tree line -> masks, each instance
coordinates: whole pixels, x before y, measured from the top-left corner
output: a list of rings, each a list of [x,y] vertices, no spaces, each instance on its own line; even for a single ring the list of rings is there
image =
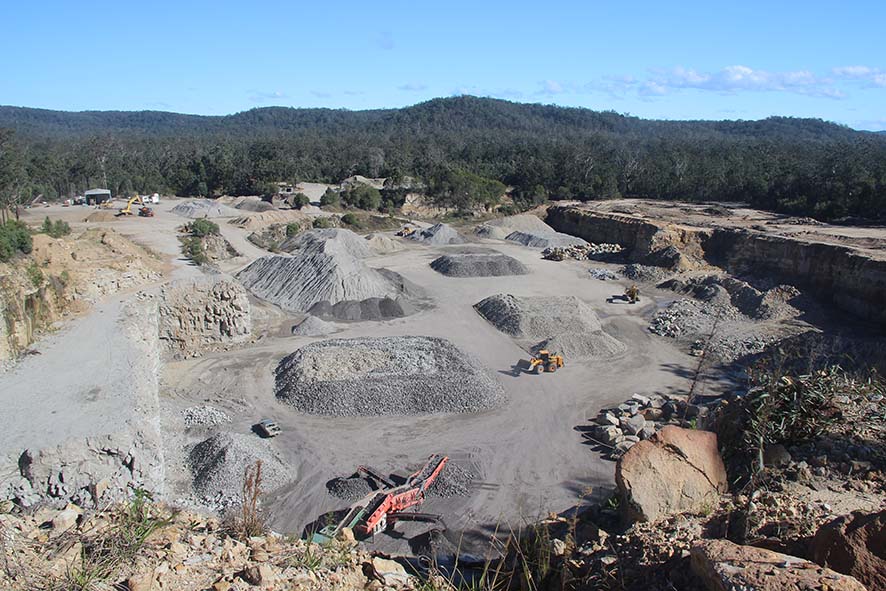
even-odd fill
[[[434,100],[401,109],[358,111],[276,108],[257,109],[221,118],[153,112],[103,112],[67,113],[0,106],[0,199],[25,201],[41,194],[50,199],[77,194],[90,187],[104,187],[116,194],[161,192],[189,196],[264,194],[274,191],[273,181],[314,181],[335,183],[355,174],[393,179],[380,200],[373,194],[349,194],[354,203],[382,209],[398,205],[409,186],[421,186],[438,204],[465,209],[492,203],[507,185],[518,203],[527,205],[549,199],[606,199],[622,196],[662,199],[743,201],[760,208],[830,220],[845,217],[882,218],[886,212],[886,137],[818,120],[775,117],[758,121],[655,121],[606,112],[467,97]]]

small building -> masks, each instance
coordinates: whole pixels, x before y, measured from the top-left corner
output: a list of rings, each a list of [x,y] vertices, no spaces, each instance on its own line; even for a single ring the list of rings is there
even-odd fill
[[[90,189],[83,194],[87,205],[97,205],[111,200],[111,194],[110,190],[104,189]]]

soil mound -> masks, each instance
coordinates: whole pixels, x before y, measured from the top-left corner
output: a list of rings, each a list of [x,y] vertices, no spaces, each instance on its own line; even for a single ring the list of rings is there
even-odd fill
[[[410,235],[409,239],[430,245],[464,244],[467,241],[453,228],[447,224],[440,223],[425,229],[419,230]]]
[[[271,491],[289,482],[295,475],[293,471],[272,447],[268,441],[260,439],[253,435],[218,433],[194,446],[188,456],[189,464],[193,478],[193,488],[201,495],[222,501],[239,498],[245,469],[260,459],[262,462],[262,480],[265,490]]]
[[[242,210],[237,213],[241,214],[227,222],[241,228],[258,232],[275,225],[284,227],[289,224],[297,224],[302,228],[309,228],[311,225],[311,218],[301,211],[291,210],[281,210],[274,209],[266,211],[243,215]],[[285,230],[281,237],[285,239]]]
[[[369,247],[375,254],[389,254],[395,252],[401,251],[405,248],[400,243],[383,234],[370,234],[365,237]]]
[[[545,249],[555,247],[564,248],[572,246],[588,246],[588,243],[583,239],[573,236],[556,232],[550,234],[544,233],[532,233],[520,231],[514,231],[507,235],[505,239],[528,247]]]
[[[257,213],[270,211],[276,209],[271,203],[258,199],[244,199],[234,206],[235,208],[242,211],[257,212]]]
[[[116,221],[121,218],[117,216],[115,211],[107,210],[98,210],[89,214],[84,220],[84,222],[111,222]]]
[[[477,235],[485,238],[502,240],[506,239],[508,235],[516,231],[532,234],[539,236],[556,234],[556,231],[536,216],[528,214],[521,214],[492,220],[478,226],[475,231]]]
[[[447,254],[436,259],[430,263],[431,268],[444,275],[455,277],[478,277],[523,275],[529,272],[525,265],[512,257],[499,253],[490,254],[464,253],[457,254]]]
[[[254,294],[287,310],[296,311],[309,311],[316,316],[346,320],[376,320],[407,315],[415,310],[402,298],[418,294],[419,290],[394,272],[369,268],[362,259],[372,255],[366,240],[347,230],[330,229],[326,230],[313,230],[287,240],[280,248],[292,251],[295,256],[269,256],[258,259],[240,272],[236,277]]]
[[[623,344],[603,331],[599,320],[592,308],[574,296],[538,297],[519,297],[508,294],[497,294],[483,300],[474,306],[477,312],[499,330],[522,342],[531,353],[544,348],[563,354],[567,358],[605,358],[622,352],[626,349]]]
[[[282,360],[276,368],[276,396],[300,412],[315,415],[338,416],[415,415],[421,414],[479,412],[493,408],[505,401],[502,387],[486,371],[448,341],[440,338],[408,336],[325,340],[304,346]]]
[[[172,212],[183,217],[193,219],[237,216],[240,213],[235,209],[223,204],[207,199],[203,200],[195,200],[179,204],[172,208]]]
[[[330,334],[338,331],[338,328],[333,324],[325,321],[312,315],[309,315],[297,325],[292,326],[291,333],[294,336],[321,336]]]

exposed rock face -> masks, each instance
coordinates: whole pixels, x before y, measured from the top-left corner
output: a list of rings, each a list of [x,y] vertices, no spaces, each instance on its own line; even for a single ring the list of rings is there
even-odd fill
[[[886,589],[886,510],[875,513],[854,512],[850,515],[840,517],[833,521],[822,526],[816,534],[812,543],[812,557],[818,564],[855,577],[870,589]]]
[[[616,483],[628,518],[645,521],[654,521],[672,514],[710,509],[716,505],[720,494],[728,490],[725,468],[717,448],[717,436],[712,432],[685,429],[674,426],[667,426],[649,439],[633,445],[619,460],[616,466]]]
[[[799,558],[751,546],[741,546],[725,540],[703,540],[692,547],[691,554],[692,571],[701,579],[708,591],[786,591],[815,590],[865,591],[865,587],[855,579]]]
[[[251,308],[246,291],[240,284],[229,280],[203,280],[194,282],[178,282],[164,288],[160,305],[159,337],[168,353],[175,358],[195,357],[208,348],[219,345],[244,342],[249,338],[252,330]]]
[[[667,265],[678,270],[704,264],[716,265],[733,274],[753,273],[777,276],[780,281],[804,288],[824,303],[866,320],[886,326],[886,308],[881,303],[886,300],[886,260],[843,246],[783,236],[774,236],[753,230],[723,227],[700,228],[686,227],[667,222],[655,222],[621,214],[591,211],[573,206],[550,207],[546,221],[556,230],[578,236],[592,242],[613,242],[626,247],[631,261],[659,264],[672,246],[679,254],[678,260]]]

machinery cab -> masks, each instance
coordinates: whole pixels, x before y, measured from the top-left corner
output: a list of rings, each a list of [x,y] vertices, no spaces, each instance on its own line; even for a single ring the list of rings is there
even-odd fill
[[[530,360],[530,371],[537,373],[547,372],[552,373],[564,366],[564,361],[562,356],[547,350],[540,350],[536,357],[532,357]]]

